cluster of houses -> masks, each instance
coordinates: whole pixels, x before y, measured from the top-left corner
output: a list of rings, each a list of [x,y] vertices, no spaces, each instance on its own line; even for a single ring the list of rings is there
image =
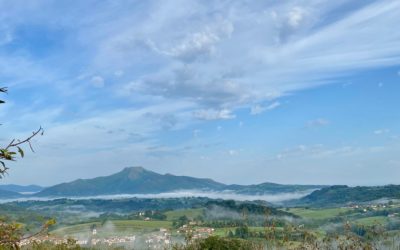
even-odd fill
[[[145,239],[145,243],[149,250],[150,249],[165,249],[165,247],[170,246],[172,242],[171,239],[171,235],[168,231],[168,230],[164,228],[160,228],[160,231],[158,232],[147,235]]]
[[[49,242],[55,244],[66,244],[68,243],[68,239],[61,238],[53,236],[45,235],[46,236],[29,237],[31,238],[24,239],[18,242],[19,247],[21,247],[31,245],[35,243],[39,243]]]
[[[190,238],[195,239],[206,238],[214,233],[215,229],[210,227],[193,227],[189,225],[182,225],[177,231],[177,233],[183,234],[188,235],[186,234],[190,234],[193,236]]]
[[[376,204],[358,205],[357,204],[349,206],[348,208],[360,210],[360,211],[365,213],[368,212],[373,211],[377,211],[385,209],[394,207],[394,205],[393,204],[383,203],[380,203]],[[399,217],[399,213],[395,212],[393,212],[386,215],[390,218],[392,218]]]
[[[139,237],[134,235],[103,237],[99,237],[97,230],[95,227],[91,229],[91,236],[86,239],[79,239],[74,242],[77,244],[83,246],[97,246],[101,245],[106,246],[127,246],[144,245],[148,249],[164,249],[167,247],[172,245],[171,234],[170,230],[164,228],[160,228],[159,231],[147,234]],[[199,227],[195,222],[191,222],[185,225],[184,225],[177,229],[176,233],[181,236],[190,234],[192,239],[206,238],[214,233],[214,228],[208,227]],[[19,247],[30,245],[35,242],[38,243],[43,243],[48,242],[56,245],[61,244],[68,244],[70,240],[52,235],[45,235],[43,236],[31,237],[31,238],[23,240],[19,243]]]
[[[93,246],[100,245],[106,245],[110,246],[115,245],[125,245],[127,244],[131,245],[135,242],[136,238],[135,234],[131,236],[118,236],[103,238],[94,238],[83,240],[78,240],[76,243],[79,245],[89,245]]]
[[[384,209],[389,207],[389,205],[385,204],[370,204],[368,205],[351,205],[350,208],[355,209],[360,209],[364,212],[371,211],[376,211],[380,209]]]
[[[131,245],[136,241],[136,236],[132,235],[133,236],[117,236],[105,238],[92,238],[88,239],[78,240],[75,243],[79,245],[91,246],[102,245],[106,245],[110,246],[114,245],[127,245],[127,244]],[[33,237],[26,239],[22,240],[18,243],[19,247],[27,246],[36,243],[50,243],[55,245],[64,244],[68,244],[68,239],[52,236],[47,235],[45,236],[41,236]]]

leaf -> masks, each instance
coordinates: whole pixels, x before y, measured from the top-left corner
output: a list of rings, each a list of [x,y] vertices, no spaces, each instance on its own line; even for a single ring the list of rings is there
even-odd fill
[[[56,220],[53,218],[51,219],[50,219],[44,224],[47,226],[51,226],[55,224],[56,224]]]
[[[18,151],[22,158],[24,157],[24,152],[20,147],[16,147],[18,148]]]

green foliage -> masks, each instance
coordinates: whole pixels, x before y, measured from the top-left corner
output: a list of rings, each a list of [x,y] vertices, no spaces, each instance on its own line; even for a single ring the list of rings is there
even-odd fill
[[[244,225],[237,227],[235,230],[234,236],[240,238],[245,239],[249,237],[249,230],[248,226]]]
[[[333,186],[324,188],[320,190],[317,190],[301,199],[300,202],[302,204],[308,204],[316,206],[329,206],[340,205],[350,203],[366,202],[376,200],[383,198],[396,199],[400,199],[400,185],[373,186],[366,186],[350,187],[342,185]]]
[[[189,219],[186,215],[182,215],[184,216],[180,216],[177,220],[173,222],[173,226],[177,228],[178,228],[189,223],[190,220]]]
[[[22,225],[17,223],[5,223],[0,221],[0,247],[8,248],[12,248],[17,246],[17,242],[19,241],[22,236]]]
[[[242,240],[238,239],[224,238],[217,236],[211,236],[204,239],[197,239],[186,245],[176,245],[171,248],[174,250],[260,250],[265,248],[262,245],[251,241]]]
[[[202,221],[203,219],[202,214],[203,216],[204,208],[194,208],[192,209],[181,209],[173,210],[165,212],[165,216],[166,215],[168,220],[176,220],[180,217],[184,215],[188,217],[189,219],[198,221]]]
[[[215,207],[223,208],[229,211],[233,211],[239,213],[243,216],[247,216],[249,214],[266,215],[264,214],[279,216],[287,216],[297,218],[299,217],[289,212],[282,211],[271,206],[268,206],[254,202],[240,202],[232,200],[210,200],[206,205],[208,209]]]

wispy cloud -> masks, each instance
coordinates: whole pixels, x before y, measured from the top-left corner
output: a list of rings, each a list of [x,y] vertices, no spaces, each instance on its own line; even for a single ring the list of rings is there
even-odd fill
[[[272,110],[281,106],[280,102],[276,102],[278,101],[272,103],[267,106],[256,105],[251,107],[251,109],[250,113],[253,115],[261,114],[262,113],[269,110]]]
[[[231,111],[227,109],[217,110],[212,109],[208,109],[206,110],[199,110],[194,112],[194,117],[198,119],[207,120],[217,120],[232,119],[236,117]]]
[[[380,135],[389,133],[391,131],[388,129],[378,129],[373,132],[375,135]]]
[[[318,119],[308,121],[306,124],[306,127],[311,128],[315,127],[319,127],[326,126],[330,124],[330,121],[326,119],[322,118],[318,118]]]
[[[31,132],[32,126],[45,125],[46,135],[39,145],[46,149],[42,158],[36,155],[26,159],[27,165],[59,165],[66,170],[71,165],[98,164],[105,174],[108,164],[129,165],[124,157],[146,163],[151,162],[148,150],[160,145],[159,141],[165,139],[176,145],[199,136],[192,130],[207,131],[190,125],[216,122],[228,122],[240,116],[241,111],[255,115],[252,119],[260,118],[264,112],[279,108],[283,98],[313,87],[336,83],[358,71],[398,65],[400,54],[400,32],[393,28],[400,22],[400,2],[387,0],[350,3],[346,1],[321,1],[317,0],[273,3],[262,1],[142,1],[79,1],[67,4],[62,1],[54,3],[39,0],[28,2],[12,1],[0,2],[0,80],[13,89],[9,96],[13,101],[0,114],[7,121],[2,128],[8,135],[17,137]],[[311,127],[328,125],[329,121],[322,117],[306,123]],[[252,125],[247,120],[239,123],[243,130]],[[181,129],[185,135],[167,134]],[[229,133],[230,127],[224,125],[223,133]],[[180,148],[174,145],[167,148]]]

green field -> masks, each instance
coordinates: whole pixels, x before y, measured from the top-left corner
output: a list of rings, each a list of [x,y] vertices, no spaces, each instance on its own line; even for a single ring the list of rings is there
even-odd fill
[[[230,229],[233,233],[235,231],[235,227],[227,227],[223,228],[216,228],[214,232],[214,235],[217,235],[223,237],[223,236],[227,236],[227,234],[229,231]]]
[[[171,221],[176,220],[180,217],[182,216],[186,216],[190,219],[194,219],[197,217],[202,215],[204,210],[203,208],[199,208],[195,209],[188,209],[169,211],[164,214],[167,216],[167,220]]]
[[[346,212],[350,210],[349,208],[337,208],[317,209],[296,208],[290,208],[289,212],[299,216],[306,219],[322,220],[327,219],[333,218],[337,216],[341,213],[342,213]]]
[[[387,223],[389,221],[387,217],[385,216],[372,216],[374,217],[370,217],[358,219],[353,222],[366,226],[370,226],[379,224],[383,225]]]
[[[107,236],[138,233],[146,233],[154,231],[157,231],[161,228],[171,228],[172,223],[168,221],[153,221],[131,220],[116,220],[112,221],[107,221],[106,223],[102,224],[99,222],[80,224],[59,228],[50,232],[53,234],[62,236],[64,235],[73,236],[77,235],[88,236],[92,233],[92,228],[95,227],[97,231],[97,236]]]

